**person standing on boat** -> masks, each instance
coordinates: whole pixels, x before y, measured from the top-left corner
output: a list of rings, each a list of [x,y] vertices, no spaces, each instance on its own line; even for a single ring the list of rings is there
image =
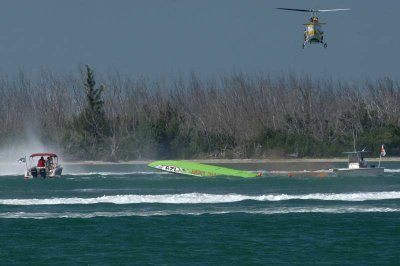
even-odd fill
[[[45,161],[43,157],[43,155],[38,161],[37,167],[45,167]]]
[[[364,157],[361,157],[361,159],[359,163],[359,167],[362,168],[367,168],[368,166],[367,162],[364,160]]]
[[[45,163],[46,168],[49,170],[51,169],[52,165],[52,158],[51,157],[47,157],[47,159]]]

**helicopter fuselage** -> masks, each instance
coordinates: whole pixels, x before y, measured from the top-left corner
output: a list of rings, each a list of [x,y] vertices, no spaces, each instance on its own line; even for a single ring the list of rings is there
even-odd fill
[[[324,44],[324,48],[326,45],[323,40],[323,35],[324,33],[322,29],[322,24],[326,24],[325,23],[321,23],[319,22],[317,17],[312,17],[309,23],[303,24],[305,25],[304,38],[303,48],[304,48],[306,44],[310,44],[317,43]]]

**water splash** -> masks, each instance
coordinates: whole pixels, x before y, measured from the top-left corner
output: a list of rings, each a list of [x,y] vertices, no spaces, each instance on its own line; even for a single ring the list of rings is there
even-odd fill
[[[49,198],[39,199],[35,198],[27,199],[0,199],[0,205],[63,205],[98,204],[133,204],[150,203],[173,204],[204,204],[227,203],[239,202],[248,200],[255,201],[277,201],[300,200],[340,201],[372,201],[385,200],[400,199],[400,192],[394,191],[389,192],[366,192],[344,193],[316,193],[299,195],[281,194],[252,195],[232,194],[217,194],[195,193],[172,194],[158,195],[135,195],[137,194],[121,195],[105,196],[89,198],[72,197],[68,198]]]

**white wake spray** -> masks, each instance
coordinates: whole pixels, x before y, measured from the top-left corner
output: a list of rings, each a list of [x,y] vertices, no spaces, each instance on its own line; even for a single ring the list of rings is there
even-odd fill
[[[254,195],[230,194],[217,194],[195,193],[174,194],[156,195],[139,195],[135,194],[106,196],[88,198],[72,197],[68,198],[20,199],[0,199],[0,205],[53,205],[100,204],[132,204],[149,203],[172,204],[202,204],[231,203],[249,200],[256,201],[276,201],[299,200],[343,201],[374,201],[383,200],[400,199],[400,192],[395,191],[389,192],[365,192],[343,193],[317,193],[300,195],[280,194]]]

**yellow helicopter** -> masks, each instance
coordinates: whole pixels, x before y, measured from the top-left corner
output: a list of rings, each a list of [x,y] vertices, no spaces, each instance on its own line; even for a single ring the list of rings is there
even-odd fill
[[[315,9],[302,9],[282,8],[278,8],[276,9],[285,10],[303,12],[309,12],[311,13],[311,17],[308,23],[304,24],[305,28],[304,35],[304,42],[302,45],[303,50],[307,44],[320,43],[321,45],[322,43],[324,48],[327,48],[327,44],[324,40],[324,33],[322,29],[322,25],[326,24],[319,21],[317,14],[319,12],[345,11],[352,10],[350,9],[329,9],[325,10]]]

